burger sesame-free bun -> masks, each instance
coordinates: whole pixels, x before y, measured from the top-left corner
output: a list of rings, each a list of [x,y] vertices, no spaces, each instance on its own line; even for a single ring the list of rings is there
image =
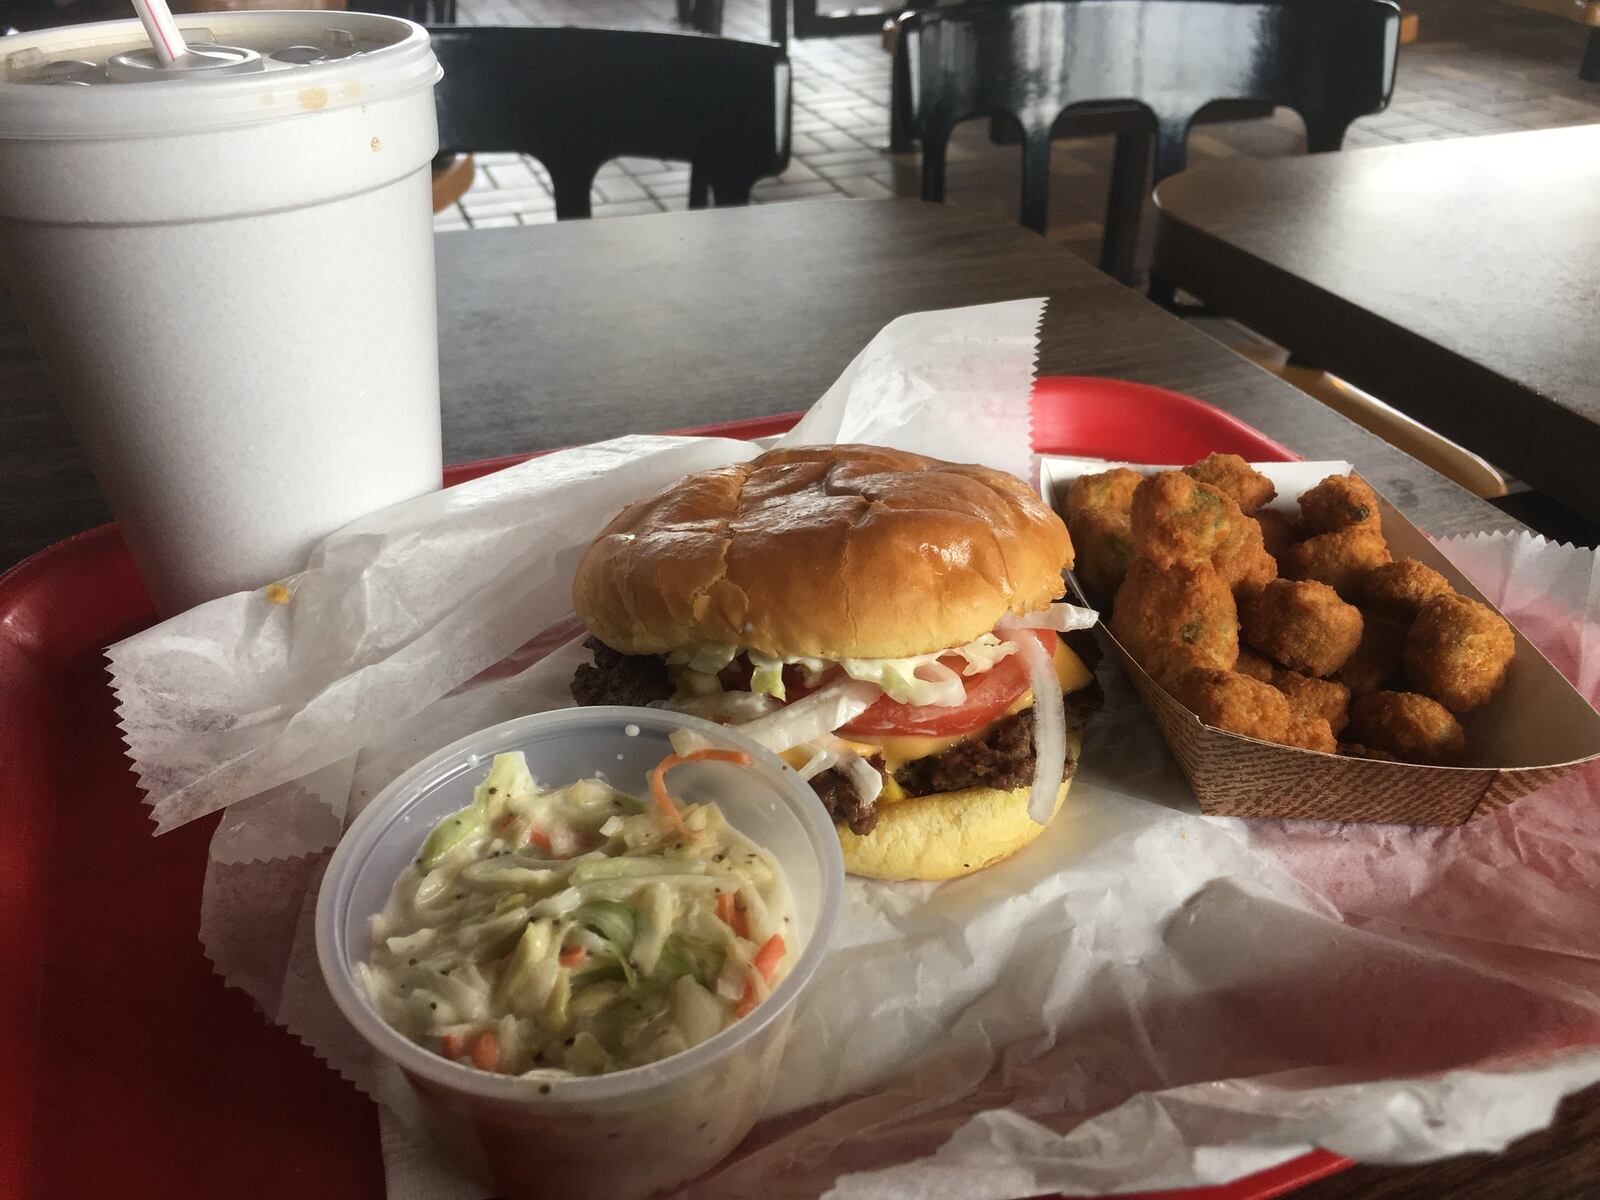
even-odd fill
[[[858,836],[845,826],[836,825],[847,873],[888,880],[941,880],[970,874],[1016,853],[1044,832],[1028,815],[1029,786],[1010,790],[975,788],[878,803],[878,820],[871,834]],[[1053,812],[1059,811],[1071,784],[1067,779],[1059,788]],[[1078,747],[1077,735],[1069,735],[1069,745],[1075,757]]]
[[[993,629],[1003,616],[1041,610],[1064,593],[1061,570],[1072,565],[1072,546],[1062,520],[1016,478],[985,467],[953,464],[880,446],[844,445],[777,449],[744,463],[697,473],[624,510],[604,529],[582,558],[574,581],[574,610],[603,643],[624,654],[654,654],[707,643],[735,645],[783,657],[904,657],[963,644]]]

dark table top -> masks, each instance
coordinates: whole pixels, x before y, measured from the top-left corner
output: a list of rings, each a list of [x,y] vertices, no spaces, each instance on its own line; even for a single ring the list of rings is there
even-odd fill
[[[1350,459],[1418,523],[1439,534],[1518,526],[1509,518],[1035,235],[980,214],[914,202],[837,201],[567,223],[541,227],[443,234],[437,240],[446,457],[458,461],[603,437],[798,409],[815,399],[879,327],[904,312],[1041,295],[1051,297],[1041,334],[1040,372],[1121,377],[1181,390],[1213,402],[1308,456]],[[106,518],[102,503],[50,398],[49,386],[13,313],[0,310],[0,568],[39,546]],[[1552,1195],[1538,1181],[1559,1177],[1587,1190],[1600,1189],[1600,1166],[1591,1152],[1599,1094],[1572,1101],[1563,1125],[1526,1143],[1534,1149],[1495,1158],[1396,1170],[1364,1168],[1311,1187],[1306,1200]],[[1468,1192],[1467,1178],[1492,1190]]]
[[[1600,518],[1600,489],[1593,486],[1592,465],[1600,455],[1600,345],[1593,328],[1600,301],[1600,124],[1573,128],[1431,142],[1284,159],[1234,162],[1180,173],[1159,186],[1156,268],[1167,279],[1325,368],[1413,415],[1588,518]]]
[[[913,202],[836,201],[441,234],[437,237],[444,441],[447,461],[462,461],[602,438],[803,408],[816,399],[878,328],[905,312],[1040,295],[1051,296],[1039,365],[1044,373],[1105,374],[1184,390],[1226,409],[1308,456],[1350,459],[1417,521],[1437,534],[1517,526],[1509,518],[1037,237],[988,216]],[[15,316],[0,312],[0,568],[53,540],[107,519],[107,511],[50,396],[49,385]]]

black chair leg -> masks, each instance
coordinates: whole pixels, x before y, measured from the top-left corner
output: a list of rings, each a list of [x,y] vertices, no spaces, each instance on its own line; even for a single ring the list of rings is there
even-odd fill
[[[769,0],[770,41],[781,48],[787,49],[789,34],[789,0]]]
[[[1100,269],[1123,283],[1137,283],[1135,276],[1139,230],[1145,198],[1148,191],[1148,177],[1153,141],[1151,132],[1142,128],[1119,133],[1116,137],[1102,241]]]
[[[1020,145],[1023,140],[1020,126],[1007,114],[998,114],[990,118],[989,139],[991,144],[998,146]]]
[[[1149,275],[1147,294],[1149,300],[1158,305],[1169,310],[1176,307],[1176,291],[1173,285],[1152,271]]]
[[[681,24],[685,19],[683,13],[687,12],[687,22],[690,28],[697,32],[721,37],[723,17],[723,0],[678,0]]]
[[[921,194],[924,201],[943,202],[945,189],[946,150],[950,129],[929,129],[924,131],[922,146]]]
[[[1020,222],[1027,228],[1043,236],[1047,233],[1049,198],[1051,138],[1051,127],[1047,124],[1042,127],[1023,128],[1021,203]]]
[[[909,62],[904,48],[897,44],[891,66],[891,90],[889,124],[889,149],[891,153],[910,153],[916,149],[916,140],[910,126],[910,87]]]
[[[1600,27],[1591,28],[1586,44],[1586,48],[1579,72],[1580,78],[1587,82],[1600,82]]]
[[[721,207],[749,205],[753,184],[743,181],[725,181],[723,184],[713,189],[715,207]]]
[[[709,195],[708,179],[700,167],[691,165],[688,201],[688,209],[699,209],[707,206]]]
[[[591,167],[587,171],[577,170],[566,173],[550,172],[557,220],[587,218],[592,215],[591,194],[596,168]]]
[[[1341,117],[1335,117],[1322,120],[1306,119],[1307,145],[1307,153],[1318,153],[1335,152],[1342,148],[1343,140],[1350,123]]]

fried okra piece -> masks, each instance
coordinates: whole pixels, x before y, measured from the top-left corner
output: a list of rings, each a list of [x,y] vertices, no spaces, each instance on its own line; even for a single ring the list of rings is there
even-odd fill
[[[1210,485],[1232,499],[1245,515],[1252,515],[1276,496],[1275,486],[1238,455],[1213,453],[1183,469],[1184,473],[1197,480]]]
[[[1208,565],[1195,569],[1179,566],[1162,569],[1144,559],[1135,559],[1116,595],[1110,627],[1113,634],[1148,674],[1161,683],[1185,669],[1197,665],[1231,669],[1238,657],[1238,625],[1235,601],[1225,581]]]
[[[1340,734],[1347,724],[1350,692],[1346,686],[1335,681],[1311,677],[1295,671],[1280,669],[1274,672],[1271,682],[1288,700],[1292,711],[1303,720],[1324,720],[1334,735]]]
[[[1328,676],[1340,668],[1357,648],[1364,624],[1359,609],[1343,602],[1331,587],[1314,581],[1277,580],[1270,583],[1260,592],[1240,602],[1241,636],[1252,646],[1294,670],[1313,676]]]
[[[1234,733],[1280,743],[1284,742],[1294,717],[1285,697],[1273,687],[1233,671],[1211,668],[1193,668],[1175,676],[1170,687],[1172,694],[1205,724]]]
[[[1338,746],[1338,753],[1346,756],[1363,758],[1378,761],[1396,762],[1400,761],[1398,757],[1390,752],[1350,742],[1340,742]]]
[[[1171,682],[1172,694],[1204,723],[1215,728],[1289,746],[1332,753],[1338,745],[1327,721],[1319,717],[1307,717],[1296,712],[1291,702],[1276,688],[1234,671],[1200,667],[1184,671]]]
[[[1306,717],[1291,711],[1291,719],[1285,733],[1284,744],[1298,748],[1334,754],[1337,750],[1337,739],[1328,722],[1321,717]]]
[[[1252,515],[1262,532],[1265,550],[1279,562],[1295,541],[1295,532],[1289,517],[1279,509],[1263,508]]]
[[[1159,567],[1212,565],[1213,556],[1234,537],[1243,515],[1235,503],[1216,489],[1179,472],[1169,471],[1147,476],[1135,490],[1130,509],[1136,552]]]
[[[1428,697],[1413,693],[1385,691],[1358,697],[1352,702],[1347,733],[1354,743],[1363,747],[1390,753],[1404,761],[1427,764],[1446,765],[1459,761],[1465,750],[1464,731],[1450,711]]]
[[[1334,673],[1334,678],[1356,695],[1391,689],[1403,680],[1402,658],[1409,625],[1380,612],[1364,611],[1361,640],[1348,660]]]
[[[1076,552],[1074,571],[1096,602],[1107,603],[1116,593],[1126,575],[1133,556],[1131,524],[1127,512],[1105,507],[1094,506],[1080,510],[1070,517],[1069,527]]]
[[[1164,472],[1147,477],[1134,492],[1131,515],[1135,552],[1158,566],[1215,567],[1238,596],[1257,590],[1277,574],[1277,564],[1264,550],[1259,525],[1244,516],[1237,504],[1216,489],[1179,472]]]
[[[1134,470],[1119,467],[1094,474],[1081,476],[1074,480],[1069,489],[1066,501],[1066,512],[1069,520],[1080,511],[1092,508],[1108,508],[1127,514],[1130,509],[1134,491],[1144,476]]]
[[[1308,535],[1323,534],[1349,528],[1369,528],[1376,533],[1382,533],[1377,496],[1359,476],[1334,475],[1328,477],[1301,495],[1299,499],[1303,525]]]
[[[1452,593],[1451,583],[1441,574],[1412,558],[1404,558],[1370,567],[1363,576],[1360,585],[1360,600],[1374,608],[1408,620],[1414,617],[1433,596]]]
[[[1434,596],[1422,607],[1407,636],[1403,656],[1404,674],[1412,687],[1458,713],[1484,705],[1503,684],[1515,651],[1515,639],[1510,625],[1487,605],[1455,594]]]
[[[1313,536],[1288,548],[1279,565],[1285,578],[1318,581],[1332,586],[1345,600],[1356,601],[1362,597],[1365,579],[1370,570],[1391,560],[1391,555],[1383,536],[1370,527],[1361,526]]]
[[[1273,681],[1274,672],[1280,669],[1266,656],[1241,644],[1238,658],[1234,668],[1238,672],[1261,682],[1269,683]]]
[[[1265,550],[1261,526],[1251,518],[1244,516],[1236,527],[1236,532],[1213,556],[1213,565],[1228,583],[1237,598],[1256,593],[1279,575],[1277,561]]]

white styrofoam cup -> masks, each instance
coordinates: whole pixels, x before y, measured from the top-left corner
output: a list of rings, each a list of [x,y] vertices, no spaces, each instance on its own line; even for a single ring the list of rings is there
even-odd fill
[[[161,69],[137,19],[18,34],[0,41],[0,268],[55,383],[61,402],[161,613],[169,614],[217,596],[265,584],[299,570],[316,540],[361,515],[441,486],[441,461],[430,171],[438,140],[432,90],[440,72],[424,29],[397,18],[347,12],[217,12],[178,19],[191,46],[228,46],[193,70]]]

